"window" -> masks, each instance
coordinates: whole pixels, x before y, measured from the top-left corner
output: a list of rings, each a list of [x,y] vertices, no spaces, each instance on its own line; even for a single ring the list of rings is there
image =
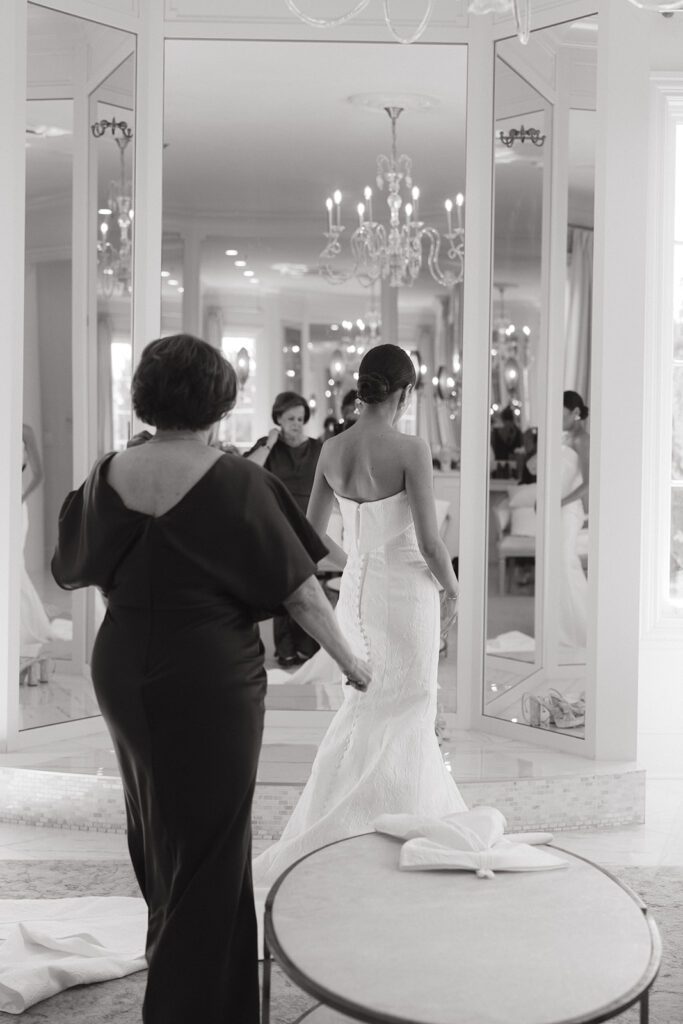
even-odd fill
[[[671,450],[670,502],[670,599],[683,604],[683,124],[678,123],[676,127],[675,200],[674,214],[673,295],[673,342],[671,354],[672,364],[672,427]]]
[[[112,340],[110,348],[111,356],[111,381],[112,449],[118,451],[125,449],[128,440],[131,420],[131,395],[130,391],[132,374],[132,344],[128,341],[120,341]]]
[[[246,380],[242,375],[243,383],[239,389],[236,403],[232,411],[221,423],[219,431],[219,438],[221,442],[233,445],[242,452],[246,451],[254,444],[254,417],[256,364],[255,355],[255,338],[251,336],[222,335],[221,346],[223,353],[240,377],[240,371],[247,372]],[[244,359],[243,350],[247,353],[248,366],[238,366],[239,361]]]

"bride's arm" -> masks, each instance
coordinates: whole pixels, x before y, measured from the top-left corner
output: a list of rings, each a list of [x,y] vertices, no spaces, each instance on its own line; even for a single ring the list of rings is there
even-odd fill
[[[312,490],[307,508],[307,519],[321,538],[328,549],[330,558],[343,570],[346,564],[347,556],[343,549],[326,533],[334,500],[334,494],[324,475],[323,462],[324,445],[317,466]]]
[[[439,534],[434,500],[432,457],[427,443],[417,438],[411,440],[410,446],[406,450],[405,479],[406,489],[412,512],[419,548],[429,568],[443,588],[448,599],[455,600],[458,594],[458,582],[446,547]]]

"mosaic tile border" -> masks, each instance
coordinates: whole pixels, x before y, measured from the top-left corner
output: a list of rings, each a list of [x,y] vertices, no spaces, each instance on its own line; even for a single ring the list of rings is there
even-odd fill
[[[505,814],[510,831],[614,828],[619,826],[642,823],[645,819],[645,770],[635,769],[603,774],[470,782],[460,784],[461,793],[469,806],[486,805],[498,807]],[[118,777],[81,775],[16,768],[0,768],[0,821],[31,825],[88,831],[126,833],[126,823],[121,781]],[[263,784],[257,784],[253,810],[253,833],[255,839],[275,839],[279,837],[303,787],[298,784]]]

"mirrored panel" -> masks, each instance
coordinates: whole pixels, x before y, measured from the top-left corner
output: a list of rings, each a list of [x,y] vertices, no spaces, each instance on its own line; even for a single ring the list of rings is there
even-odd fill
[[[241,386],[235,410],[221,428],[219,441],[224,449],[243,456],[271,429],[274,397],[285,389],[300,392],[309,408],[304,437],[320,440],[352,426],[356,418],[355,387],[362,354],[380,341],[396,342],[411,354],[420,381],[400,428],[426,438],[432,448],[438,515],[449,553],[457,560],[459,536],[460,401],[462,386],[462,284],[465,218],[465,146],[466,46],[183,40],[167,40],[165,54],[162,327],[166,335],[184,328],[221,347],[237,370]],[[262,627],[271,671],[268,704],[275,708],[331,709],[342,695],[328,668],[301,666],[295,679],[275,659],[271,624]],[[396,159],[403,160],[398,225],[406,254],[391,268],[376,225],[390,231],[389,188],[379,156],[390,161],[394,144]],[[444,710],[455,711],[455,627],[443,643],[441,700]],[[339,573],[322,574],[330,599],[334,604]]]
[[[494,279],[491,357],[491,427],[487,625],[484,713],[512,722],[584,738],[586,698],[585,689],[588,536],[589,422],[592,302],[595,117],[596,18],[588,18],[531,34],[530,63],[540,52],[564,63],[569,72],[562,87],[569,89],[570,117],[558,125],[546,100],[515,68],[517,41],[498,43],[495,72]],[[566,228],[566,265],[549,266],[550,154],[560,131],[567,133],[568,221]],[[560,362],[563,384],[561,410],[550,437],[542,438],[547,409],[548,364]],[[564,334],[548,337],[548,283],[552,274],[563,279],[565,294]],[[545,501],[547,493],[560,493],[558,507]],[[544,550],[544,538],[551,538],[551,548]]]
[[[76,153],[90,126],[74,122],[75,101],[84,81],[79,69],[105,62],[133,37],[29,2],[26,146],[26,275],[23,400],[23,486],[24,558],[21,593],[20,729],[26,730],[97,715],[98,711],[89,680],[85,677],[78,625],[79,596],[61,590],[51,578],[50,563],[56,542],[58,514],[63,500],[74,485],[74,435],[83,436],[89,425],[76,420],[72,370],[78,357],[72,323],[73,221],[89,216],[87,194],[78,194],[74,211],[73,187]],[[93,356],[98,342],[93,334],[89,342]],[[116,428],[112,411],[111,438]],[[81,390],[87,381],[78,381]]]

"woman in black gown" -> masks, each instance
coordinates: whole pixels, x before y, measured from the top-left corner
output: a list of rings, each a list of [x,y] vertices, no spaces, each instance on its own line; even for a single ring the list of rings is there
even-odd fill
[[[259,1017],[256,928],[252,894],[250,814],[262,733],[266,677],[256,621],[284,605],[326,648],[362,690],[369,681],[369,671],[347,645],[314,576],[316,563],[327,551],[278,479],[245,460],[210,447],[211,426],[233,406],[236,393],[235,373],[217,349],[189,335],[156,340],[145,349],[133,381],[133,405],[138,416],[158,430],[147,444],[100,458],[82,487],[68,496],[61,512],[58,546],[52,564],[55,580],[67,590],[95,584],[109,603],[91,658],[95,692],[116,748],[126,800],[130,856],[149,911],[147,950],[149,970],[143,1013],[145,1024],[227,1024],[257,1024]]]
[[[267,436],[260,438],[252,448],[245,454],[245,458],[269,470],[285,485],[305,516],[322,446],[320,439],[305,435],[304,428],[310,417],[310,410],[305,398],[296,392],[286,391],[277,395],[272,408],[272,418],[275,425]],[[301,664],[318,651],[319,645],[284,611],[273,618],[273,633],[276,657],[282,667],[291,667]]]

